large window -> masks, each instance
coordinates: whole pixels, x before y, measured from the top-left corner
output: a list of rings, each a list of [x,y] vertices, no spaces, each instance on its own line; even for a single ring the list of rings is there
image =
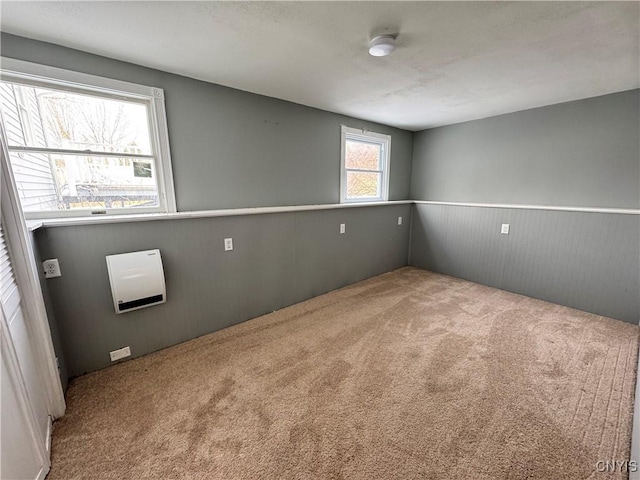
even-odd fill
[[[389,170],[390,147],[391,137],[387,135],[359,130],[342,126],[341,203],[350,202],[383,201],[388,200]]]
[[[75,215],[162,212],[176,211],[172,180],[163,90],[2,58],[0,65],[0,109],[2,113],[3,137],[21,204],[27,218],[42,218]]]

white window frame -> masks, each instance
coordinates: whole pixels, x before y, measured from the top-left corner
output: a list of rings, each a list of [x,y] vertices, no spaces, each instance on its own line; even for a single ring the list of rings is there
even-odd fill
[[[340,203],[360,203],[388,201],[389,193],[389,177],[391,142],[391,135],[383,134],[360,129],[353,128],[343,125],[341,127],[341,163],[340,186]],[[382,149],[381,170],[365,170],[347,169],[345,161],[346,145],[347,140],[363,141],[380,145]],[[377,172],[381,174],[380,196],[374,197],[347,198],[347,171]]]
[[[137,155],[127,154],[126,157],[138,157],[155,162],[159,203],[158,207],[120,208],[108,208],[93,212],[89,209],[78,209],[30,212],[23,212],[27,219],[63,218],[68,217],[89,216],[93,213],[112,215],[120,215],[150,213],[172,213],[177,212],[170,153],[164,94],[164,89],[141,85],[87,74],[8,58],[0,57],[0,80],[38,87],[60,89],[77,93],[94,94],[101,97],[124,101],[132,101],[146,104],[148,108],[150,141],[152,150],[150,155]],[[77,150],[24,148],[17,149],[12,147],[12,151],[20,150],[41,153],[78,154]],[[3,120],[0,124],[0,135],[5,152],[8,156],[8,146]],[[105,152],[82,151],[84,155],[91,154],[105,156]]]
[[[25,103],[25,99],[22,90],[19,90],[16,96],[18,112],[19,117],[24,135],[25,143],[29,142],[33,142],[34,137],[33,128],[30,117],[28,113],[28,108]]]

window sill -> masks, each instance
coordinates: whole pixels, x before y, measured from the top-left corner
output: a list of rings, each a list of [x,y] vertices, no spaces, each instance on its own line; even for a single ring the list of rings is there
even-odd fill
[[[349,208],[384,206],[414,204],[411,200],[396,201],[367,202],[332,204],[262,207],[230,209],[191,211],[187,211],[172,213],[140,214],[114,215],[104,215],[87,217],[57,218],[34,220],[26,220],[28,231],[34,231],[42,227],[56,227],[101,224],[119,223],[197,218],[206,218],[281,213]]]

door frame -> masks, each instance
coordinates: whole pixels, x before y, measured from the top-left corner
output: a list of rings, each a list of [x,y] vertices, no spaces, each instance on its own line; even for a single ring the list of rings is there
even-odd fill
[[[40,270],[36,264],[35,255],[19,199],[12,171],[9,164],[9,158],[4,130],[0,121],[0,208],[5,230],[5,239],[12,255],[11,260],[14,274],[22,300],[23,312],[26,318],[34,350],[36,364],[42,374],[43,388],[50,416],[55,419],[63,416],[66,407],[48,320],[39,278]],[[2,325],[3,331],[6,325]]]

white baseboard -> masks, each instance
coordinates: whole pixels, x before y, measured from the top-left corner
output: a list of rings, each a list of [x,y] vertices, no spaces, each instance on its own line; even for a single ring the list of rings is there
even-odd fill
[[[49,416],[46,435],[46,443],[45,447],[48,454],[50,458],[51,452],[52,429],[53,420],[52,417],[53,416]]]
[[[632,438],[630,458],[630,465],[636,466],[634,472],[630,467],[629,476],[629,480],[640,480],[640,356],[639,354],[638,363],[638,367],[634,406]]]
[[[36,477],[35,480],[44,480],[50,469],[48,465],[47,466],[43,466]]]
[[[49,420],[48,422],[45,443],[46,442],[45,446],[47,455],[46,463],[40,470],[34,480],[44,480],[49,472],[50,470],[51,447],[52,429],[53,418],[49,415]]]

